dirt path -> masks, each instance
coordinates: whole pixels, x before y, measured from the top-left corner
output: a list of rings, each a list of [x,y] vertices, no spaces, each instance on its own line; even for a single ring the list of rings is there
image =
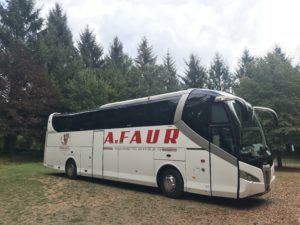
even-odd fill
[[[38,179],[42,189],[42,194],[27,202],[23,209],[19,211],[14,221],[7,217],[7,214],[1,214],[0,208],[0,224],[214,224],[218,225],[223,224],[249,224],[253,225],[270,224],[274,224],[295,225],[300,224],[300,173],[291,171],[282,171],[276,173],[277,178],[272,190],[269,194],[258,198],[252,198],[238,201],[230,199],[205,197],[191,194],[186,194],[185,198],[180,200],[170,199],[163,196],[156,189],[147,187],[107,181],[83,178],[76,180],[69,180],[62,175],[47,173],[41,176],[29,178],[31,179]]]
[[[81,224],[254,224],[300,224],[300,174],[291,172],[277,172],[277,179],[272,191],[268,194],[259,198],[248,199],[241,201],[219,198],[212,198],[189,194],[187,194],[183,200],[176,200],[163,197],[157,190],[133,185],[97,180],[83,179],[75,181],[69,181],[63,177],[49,176],[50,181],[47,183],[53,183],[52,189],[48,184],[48,196],[49,202],[43,206],[44,217],[51,224],[64,221],[75,222]],[[55,191],[57,187],[64,191]],[[39,212],[39,207],[35,209]]]

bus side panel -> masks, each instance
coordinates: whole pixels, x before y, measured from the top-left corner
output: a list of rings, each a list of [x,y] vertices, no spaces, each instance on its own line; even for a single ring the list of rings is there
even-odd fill
[[[92,147],[79,147],[80,157],[80,175],[85,176],[92,176]]]
[[[238,169],[237,165],[233,165],[233,164],[223,159],[212,153],[211,154],[211,178],[212,192],[212,196],[227,197],[233,198],[237,198],[238,176]]]
[[[47,138],[45,152],[45,162],[46,166],[56,169],[65,170],[65,165],[68,159],[72,158],[75,162],[77,167],[77,174],[82,175],[91,176],[91,164],[92,160],[91,158],[92,154],[93,136],[93,131],[80,131],[78,132],[72,132],[48,133]]]
[[[147,185],[155,184],[156,180],[154,176],[154,153],[155,152],[150,149],[142,150],[143,148],[139,150],[137,148],[134,150],[126,150],[126,148],[123,150],[119,150],[119,177],[120,179],[124,179],[128,181],[134,182]]]
[[[211,195],[210,182],[210,173],[209,156],[209,152],[205,150],[188,149],[187,151],[186,149],[186,173],[187,191],[189,192],[206,195]]]
[[[59,135],[56,133],[47,133],[47,135],[45,147],[44,165],[50,168],[56,169],[64,171],[65,167],[64,166],[64,160],[66,156],[67,152],[65,149],[61,149],[59,146]]]
[[[58,148],[59,147],[54,147],[46,146],[45,151],[44,162],[44,166],[51,168],[60,170],[64,170],[64,167],[62,161],[63,161],[61,156],[63,156]]]
[[[66,160],[71,157],[74,158],[77,166],[77,170],[81,176],[92,176],[92,158],[93,136],[93,131],[78,131],[76,132],[69,132],[62,135],[61,136],[61,140],[64,135],[69,135],[69,139],[67,143],[68,146],[69,144],[68,156]]]
[[[103,153],[103,177],[109,179],[118,178],[118,151],[113,148],[105,147],[104,146]]]

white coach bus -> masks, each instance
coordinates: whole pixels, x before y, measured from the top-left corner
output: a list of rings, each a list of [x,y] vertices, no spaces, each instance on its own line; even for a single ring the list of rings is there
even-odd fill
[[[270,184],[275,180],[273,160],[266,144],[265,137],[259,120],[256,111],[270,112],[277,120],[277,115],[273,110],[262,107],[253,107],[243,99],[223,92],[204,89],[191,89],[187,90],[103,105],[95,110],[69,114],[54,113],[50,115],[47,129],[44,159],[44,166],[62,171],[70,178],[74,178],[78,175],[107,179],[159,187],[166,196],[175,198],[179,197],[185,192],[197,193],[202,195],[241,198],[264,194],[270,190]]]

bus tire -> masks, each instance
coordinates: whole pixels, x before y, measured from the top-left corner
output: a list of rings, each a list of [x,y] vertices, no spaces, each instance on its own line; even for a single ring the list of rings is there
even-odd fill
[[[75,161],[73,159],[69,159],[66,164],[66,166],[65,170],[66,174],[69,179],[75,179],[77,176],[77,167]]]
[[[184,185],[183,180],[181,175],[176,169],[168,168],[161,173],[159,185],[163,194],[168,197],[173,198],[181,198],[183,194],[184,190]]]

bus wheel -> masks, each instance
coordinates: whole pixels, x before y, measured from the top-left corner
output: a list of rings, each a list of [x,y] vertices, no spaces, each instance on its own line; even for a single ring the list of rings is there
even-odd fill
[[[164,195],[168,197],[174,198],[178,198],[182,197],[184,189],[184,187],[183,180],[181,175],[177,170],[173,169],[168,169],[164,171],[163,171],[160,177],[160,181],[159,185]]]
[[[75,164],[74,160],[71,159],[67,161],[66,168],[66,174],[69,179],[75,179],[77,175],[77,171],[76,162]]]

